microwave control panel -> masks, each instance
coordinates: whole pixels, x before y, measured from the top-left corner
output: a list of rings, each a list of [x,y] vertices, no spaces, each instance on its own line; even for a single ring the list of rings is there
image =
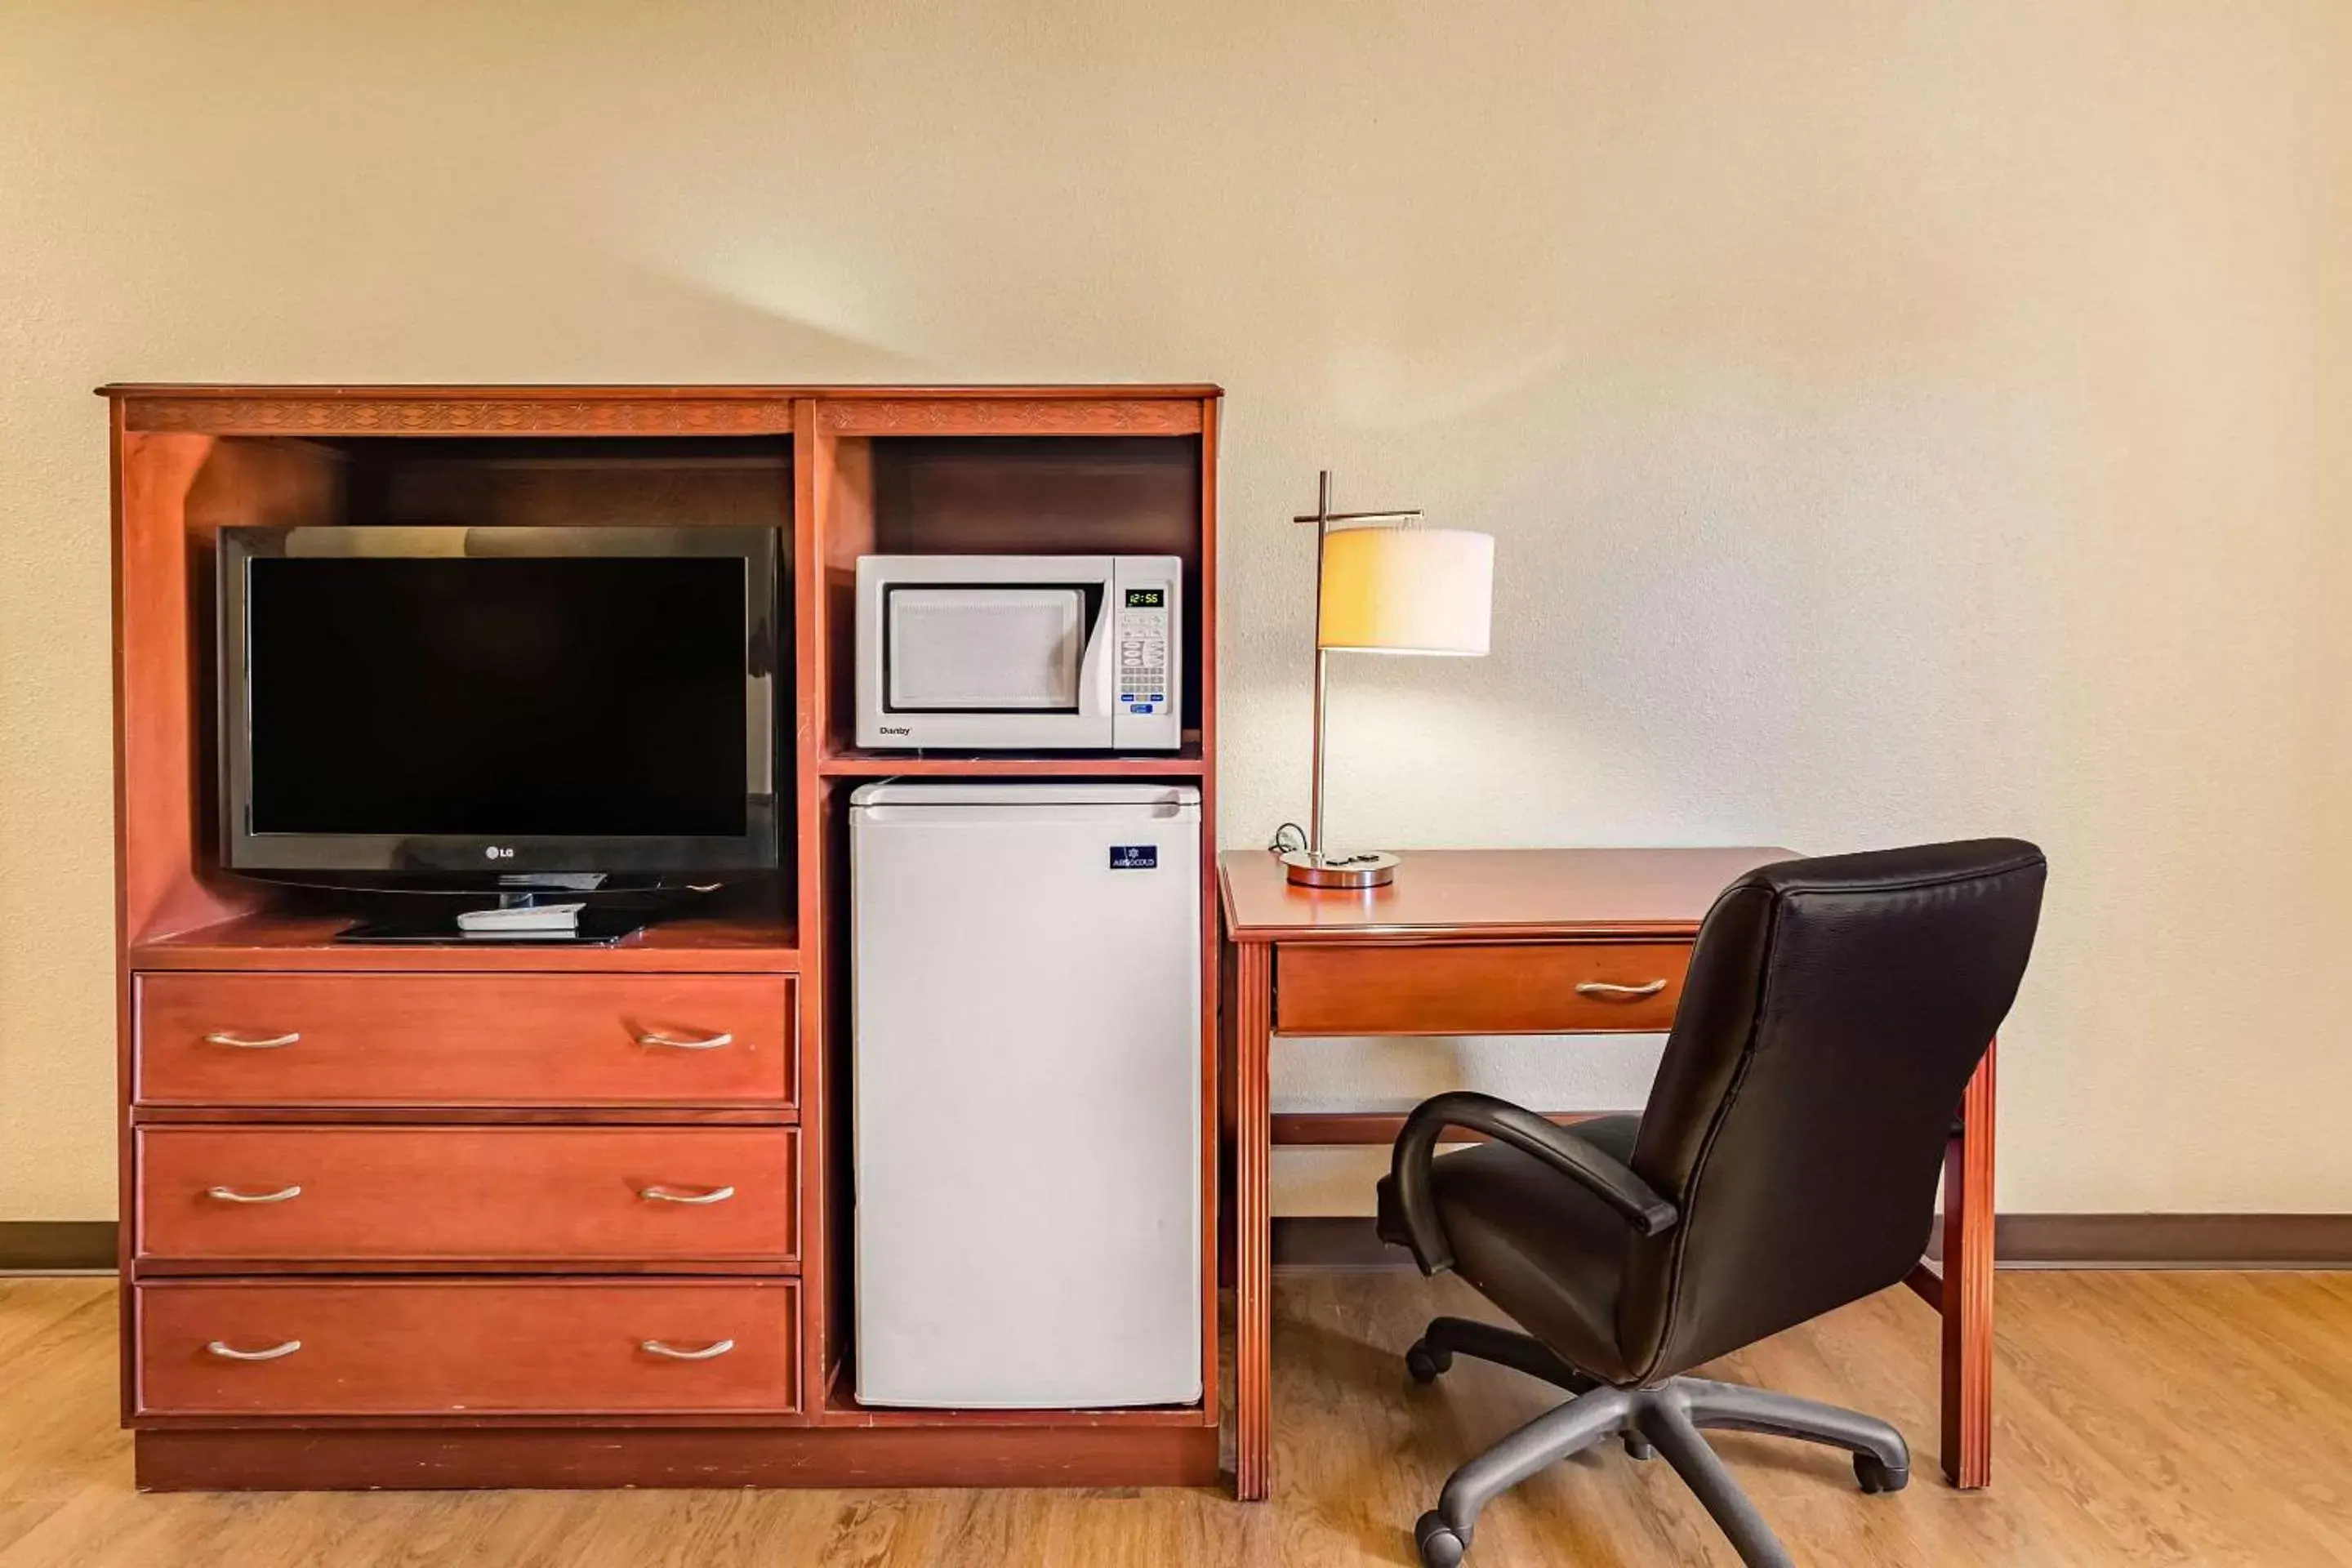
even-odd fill
[[[1160,557],[1118,557],[1112,588],[1113,667],[1116,672],[1114,745],[1119,748],[1169,748],[1178,743],[1181,698],[1177,683],[1180,673],[1181,584],[1175,559]]]

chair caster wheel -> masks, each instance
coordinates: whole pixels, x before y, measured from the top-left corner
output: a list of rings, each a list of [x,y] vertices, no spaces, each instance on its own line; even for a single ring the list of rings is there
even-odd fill
[[[1416,1522],[1414,1535],[1419,1559],[1423,1568],[1454,1568],[1461,1563],[1469,1543],[1433,1510],[1423,1514]]]
[[[1655,1450],[1653,1445],[1638,1432],[1628,1431],[1622,1435],[1622,1447],[1628,1457],[1637,1461],[1646,1461],[1655,1458]]]
[[[1415,1342],[1405,1353],[1405,1363],[1410,1374],[1417,1383],[1429,1384],[1451,1368],[1453,1358],[1451,1351],[1432,1349],[1424,1340]]]
[[[1853,1458],[1853,1468],[1860,1489],[1867,1494],[1893,1493],[1902,1490],[1907,1484],[1909,1477],[1908,1468],[1889,1468],[1874,1456],[1866,1453],[1856,1453]]]

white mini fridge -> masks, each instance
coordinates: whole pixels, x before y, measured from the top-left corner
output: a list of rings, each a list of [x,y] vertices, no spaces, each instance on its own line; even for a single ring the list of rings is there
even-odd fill
[[[1133,784],[882,784],[860,786],[851,797],[856,1396],[866,1405],[970,1408],[1086,1408],[1193,1403],[1202,1395],[1201,826],[1197,788]]]

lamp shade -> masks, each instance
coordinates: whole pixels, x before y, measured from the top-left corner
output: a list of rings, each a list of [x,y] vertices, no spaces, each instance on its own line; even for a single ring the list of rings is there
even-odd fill
[[[1367,527],[1330,531],[1323,542],[1318,645],[1324,649],[1476,656],[1489,651],[1494,545],[1492,535],[1468,531],[1409,527]]]

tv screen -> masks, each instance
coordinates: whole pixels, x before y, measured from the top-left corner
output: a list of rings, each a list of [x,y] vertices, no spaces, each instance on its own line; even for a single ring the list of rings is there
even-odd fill
[[[585,530],[494,530],[496,553],[338,553],[320,536],[361,531],[306,530],[312,552],[270,552],[271,537],[244,541],[236,605],[225,605],[225,649],[241,678],[231,689],[242,710],[232,783],[234,866],[328,868],[694,870],[773,854],[764,658],[774,587],[752,580],[772,562],[764,552],[707,552],[716,540],[676,530],[701,552],[660,555],[634,530],[639,554],[572,553]]]

